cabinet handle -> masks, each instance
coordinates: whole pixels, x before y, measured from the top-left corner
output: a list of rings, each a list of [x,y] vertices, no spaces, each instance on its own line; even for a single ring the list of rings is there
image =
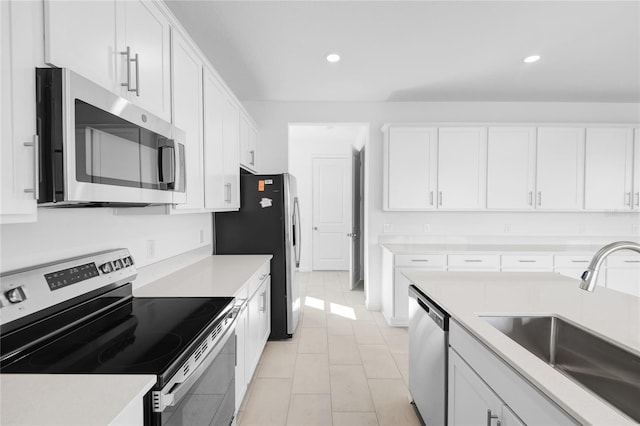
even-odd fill
[[[432,191],[430,191],[430,201],[429,201],[431,206],[435,205],[434,204],[434,192]]]
[[[127,91],[131,91],[130,85],[131,81],[131,62],[130,58],[131,54],[130,50],[130,46],[127,46],[126,51],[122,52],[119,53],[124,56],[125,56],[127,71],[127,80],[125,83],[121,83],[121,86],[127,87]]]
[[[410,261],[415,262],[427,262],[430,260],[426,259],[413,259]]]
[[[626,192],[625,195],[625,205],[627,206],[631,206],[631,192]]]
[[[634,204],[636,207],[640,207],[640,192],[636,192],[634,195]]]
[[[251,150],[250,152],[251,158],[250,164],[253,165],[255,165],[255,150]]]
[[[538,191],[537,196],[537,205],[540,206],[541,206],[542,195],[541,191]]]
[[[491,421],[494,419],[498,419],[498,417],[497,415],[493,415],[491,409],[488,409],[487,412],[487,426],[491,426]],[[498,422],[499,424],[499,419]]]
[[[529,194],[529,205],[532,206],[533,204],[533,191],[529,191],[528,196]]]
[[[441,191],[439,191],[438,196],[438,202],[439,206],[442,206],[443,198],[443,192]]]
[[[225,186],[225,202],[230,203],[231,203],[231,183],[226,183]]]
[[[261,292],[261,303],[260,312],[265,312],[266,306],[266,292],[265,290],[262,294]]]
[[[23,145],[27,147],[33,147],[34,151],[34,164],[33,162],[34,170],[34,187],[25,189],[24,190],[25,193],[34,193],[34,199],[38,201],[39,195],[39,137],[37,134],[33,136],[32,142],[24,142]]]
[[[571,260],[572,263],[587,263],[590,261],[588,260]]]
[[[518,260],[518,262],[523,263],[535,263],[538,261],[534,260]]]
[[[136,83],[135,90],[136,96],[140,97],[139,86],[139,56],[137,52],[135,55],[135,59],[131,60],[136,63],[135,73],[136,79]]]
[[[465,259],[464,261],[468,263],[479,263],[483,261],[480,259]]]
[[[640,263],[640,260],[626,260],[623,262],[628,263]]]

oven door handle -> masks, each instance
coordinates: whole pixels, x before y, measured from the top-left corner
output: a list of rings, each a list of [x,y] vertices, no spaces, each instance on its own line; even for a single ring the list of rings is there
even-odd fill
[[[154,391],[152,395],[153,407],[153,412],[162,412],[168,406],[176,406],[189,391],[194,384],[201,376],[204,372],[213,362],[229,339],[234,335],[237,316],[237,311],[232,315],[232,321],[222,335],[218,337],[213,347],[205,358],[192,372],[183,382],[175,383],[171,380],[161,391]]]

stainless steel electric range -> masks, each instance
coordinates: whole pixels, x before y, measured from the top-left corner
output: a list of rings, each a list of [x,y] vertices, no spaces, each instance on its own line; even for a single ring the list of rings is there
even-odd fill
[[[216,425],[227,426],[233,423],[235,414],[235,368],[236,362],[235,315],[232,297],[199,298],[132,298],[132,281],[137,274],[133,259],[127,249],[116,249],[0,275],[0,373],[103,374],[151,374],[157,377],[156,385],[144,398],[144,425]]]

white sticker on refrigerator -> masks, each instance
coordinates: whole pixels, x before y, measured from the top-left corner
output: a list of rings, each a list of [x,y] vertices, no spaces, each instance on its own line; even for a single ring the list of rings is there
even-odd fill
[[[260,202],[260,204],[262,208],[271,207],[272,205],[272,199],[268,198],[262,198]]]
[[[264,180],[264,183],[268,185],[269,185],[273,184],[273,180],[271,179],[268,179]]]

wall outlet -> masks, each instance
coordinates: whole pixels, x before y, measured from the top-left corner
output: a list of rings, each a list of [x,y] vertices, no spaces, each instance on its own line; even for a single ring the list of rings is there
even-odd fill
[[[201,244],[205,243],[204,242],[204,231],[202,228],[199,232],[199,239]]]
[[[429,233],[430,231],[430,224],[424,224],[423,230],[425,233]]]
[[[511,231],[511,229],[510,224],[505,224],[504,227],[504,232],[505,234],[509,234]]]
[[[393,224],[384,224],[383,227],[383,231],[384,233],[388,233],[393,232]]]
[[[155,240],[147,240],[147,258],[149,259],[153,259],[155,256]]]

